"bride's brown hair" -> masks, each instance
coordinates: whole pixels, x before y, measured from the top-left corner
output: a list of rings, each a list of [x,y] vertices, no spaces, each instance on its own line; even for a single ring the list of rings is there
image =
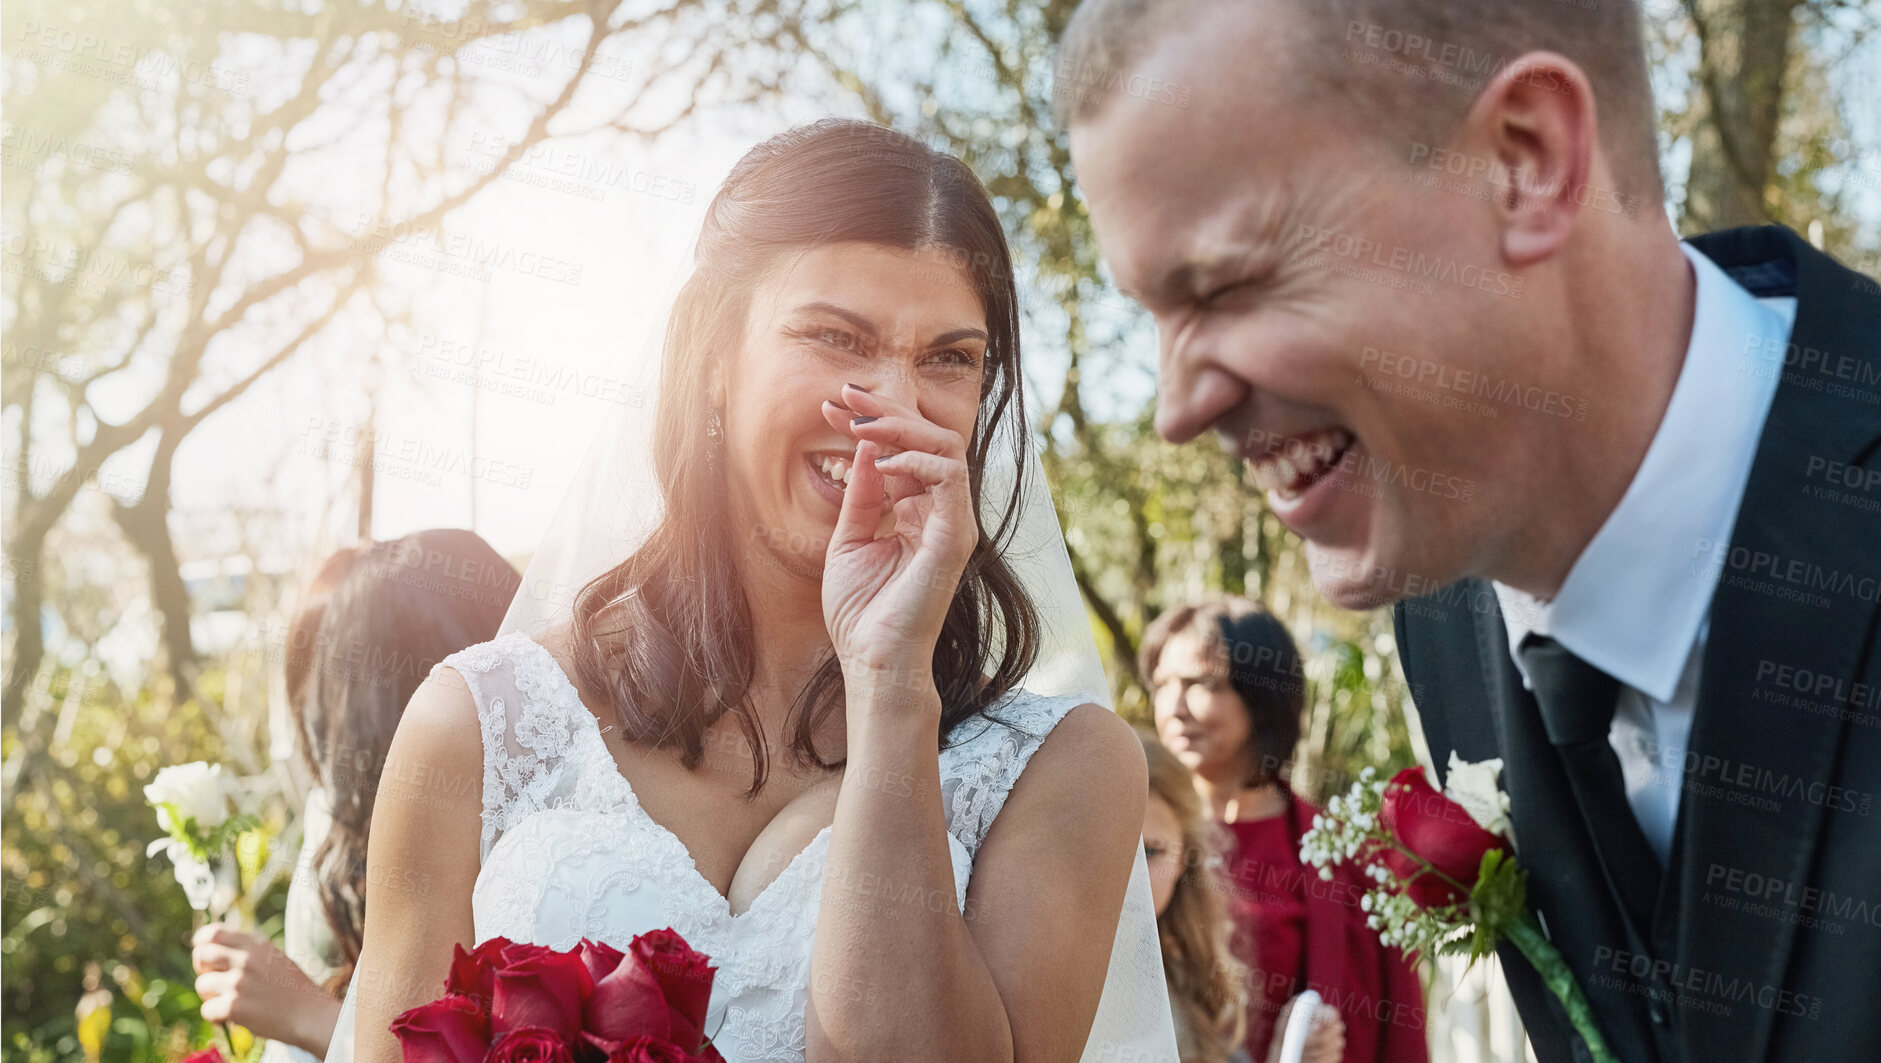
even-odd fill
[[[977,521],[983,471],[996,446],[1009,446],[1022,479],[1027,463],[1016,294],[1011,261],[999,219],[981,183],[961,161],[894,130],[855,120],[827,119],[789,130],[754,147],[735,166],[709,206],[695,252],[695,270],[677,297],[665,334],[653,456],[665,509],[659,526],[629,558],[583,586],[574,603],[571,657],[580,686],[613,706],[628,741],[679,748],[688,769],[703,761],[705,731],[722,713],[734,713],[754,760],[751,796],[765,784],[767,739],[749,703],[755,653],[749,607],[736,578],[733,519],[707,406],[714,360],[740,348],[753,288],[788,254],[834,243],[859,242],[909,251],[940,250],[970,275],[987,320],[989,338],[978,418],[967,450]],[[961,721],[983,713],[1018,684],[1037,658],[1039,621],[1034,606],[999,551],[1016,527],[1022,482],[990,534],[983,523],[934,649],[932,668],[942,705],[941,740]],[[798,764],[836,767],[817,752],[813,738],[820,723],[841,704],[844,680],[832,654],[798,693],[785,726],[790,751]]]

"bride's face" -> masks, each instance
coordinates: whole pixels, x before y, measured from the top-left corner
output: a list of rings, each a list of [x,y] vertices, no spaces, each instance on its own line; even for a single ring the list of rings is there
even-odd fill
[[[825,400],[841,404],[844,383],[855,384],[970,440],[978,411],[990,330],[970,272],[945,250],[908,251],[874,244],[842,243],[816,247],[785,258],[753,293],[743,346],[725,365],[723,425],[729,477],[751,526],[741,531],[787,568],[803,575],[819,575],[839,510],[855,439],[833,428],[820,411]],[[913,485],[890,479],[890,494],[909,490]]]

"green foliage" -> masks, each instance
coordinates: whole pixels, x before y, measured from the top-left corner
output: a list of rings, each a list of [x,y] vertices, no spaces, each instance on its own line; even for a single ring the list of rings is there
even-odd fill
[[[52,744],[21,768],[23,779],[4,826],[5,905],[0,934],[5,1036],[0,1055],[8,1063],[33,1063],[84,1058],[75,1006],[87,994],[101,994],[111,1019],[102,1042],[102,1059],[125,1063],[168,1060],[209,1043],[218,1033],[199,1018],[188,940],[202,917],[190,908],[165,856],[146,857],[146,845],[161,834],[141,789],[163,765],[184,760],[228,761],[231,752],[198,700],[167,708],[146,690],[127,698],[113,686],[61,668],[42,688],[57,716],[39,724],[56,732]],[[275,806],[250,808],[235,828],[264,843],[238,846],[250,881],[270,838],[285,826],[286,810]],[[286,881],[283,877],[255,901],[262,930],[278,929]],[[0,745],[10,766],[21,753],[19,737],[9,731]],[[210,672],[205,689],[222,689],[220,670]]]
[[[206,834],[200,831],[193,817],[185,817],[171,802],[159,802],[152,806],[164,809],[173,827],[168,836],[184,843],[197,860],[210,861],[235,848],[239,838],[261,826],[258,818],[246,812],[235,814]]]
[[[1456,952],[1467,954],[1472,962],[1484,958],[1493,951],[1498,941],[1518,921],[1526,917],[1526,873],[1518,867],[1514,858],[1500,849],[1492,849],[1483,855],[1478,879],[1469,899],[1473,922],[1470,936],[1457,943]]]

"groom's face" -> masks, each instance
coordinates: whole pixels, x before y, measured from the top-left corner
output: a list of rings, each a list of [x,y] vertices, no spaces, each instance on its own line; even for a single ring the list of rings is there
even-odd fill
[[[1101,249],[1120,287],[1154,314],[1160,339],[1157,431],[1178,443],[1215,430],[1225,447],[1242,457],[1280,520],[1307,539],[1316,584],[1337,604],[1363,609],[1431,589],[1470,572],[1483,545],[1498,540],[1498,523],[1520,509],[1525,453],[1518,410],[1464,412],[1428,379],[1520,379],[1504,365],[1523,348],[1509,339],[1522,281],[1500,262],[1495,213],[1475,199],[1425,187],[1407,161],[1417,146],[1358,129],[1336,102],[1324,102],[1288,72],[1320,57],[1294,54],[1254,6],[1216,5],[1207,26],[1172,30],[1131,69],[1143,81],[1193,85],[1186,108],[1121,92],[1071,128],[1073,158]]]

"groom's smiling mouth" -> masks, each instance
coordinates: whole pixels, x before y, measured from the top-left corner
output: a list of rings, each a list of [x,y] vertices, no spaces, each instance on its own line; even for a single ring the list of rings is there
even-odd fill
[[[1251,477],[1257,488],[1287,502],[1296,501],[1338,467],[1357,439],[1352,432],[1340,426],[1329,426],[1291,435],[1255,430],[1243,437],[1240,453],[1250,464]]]

